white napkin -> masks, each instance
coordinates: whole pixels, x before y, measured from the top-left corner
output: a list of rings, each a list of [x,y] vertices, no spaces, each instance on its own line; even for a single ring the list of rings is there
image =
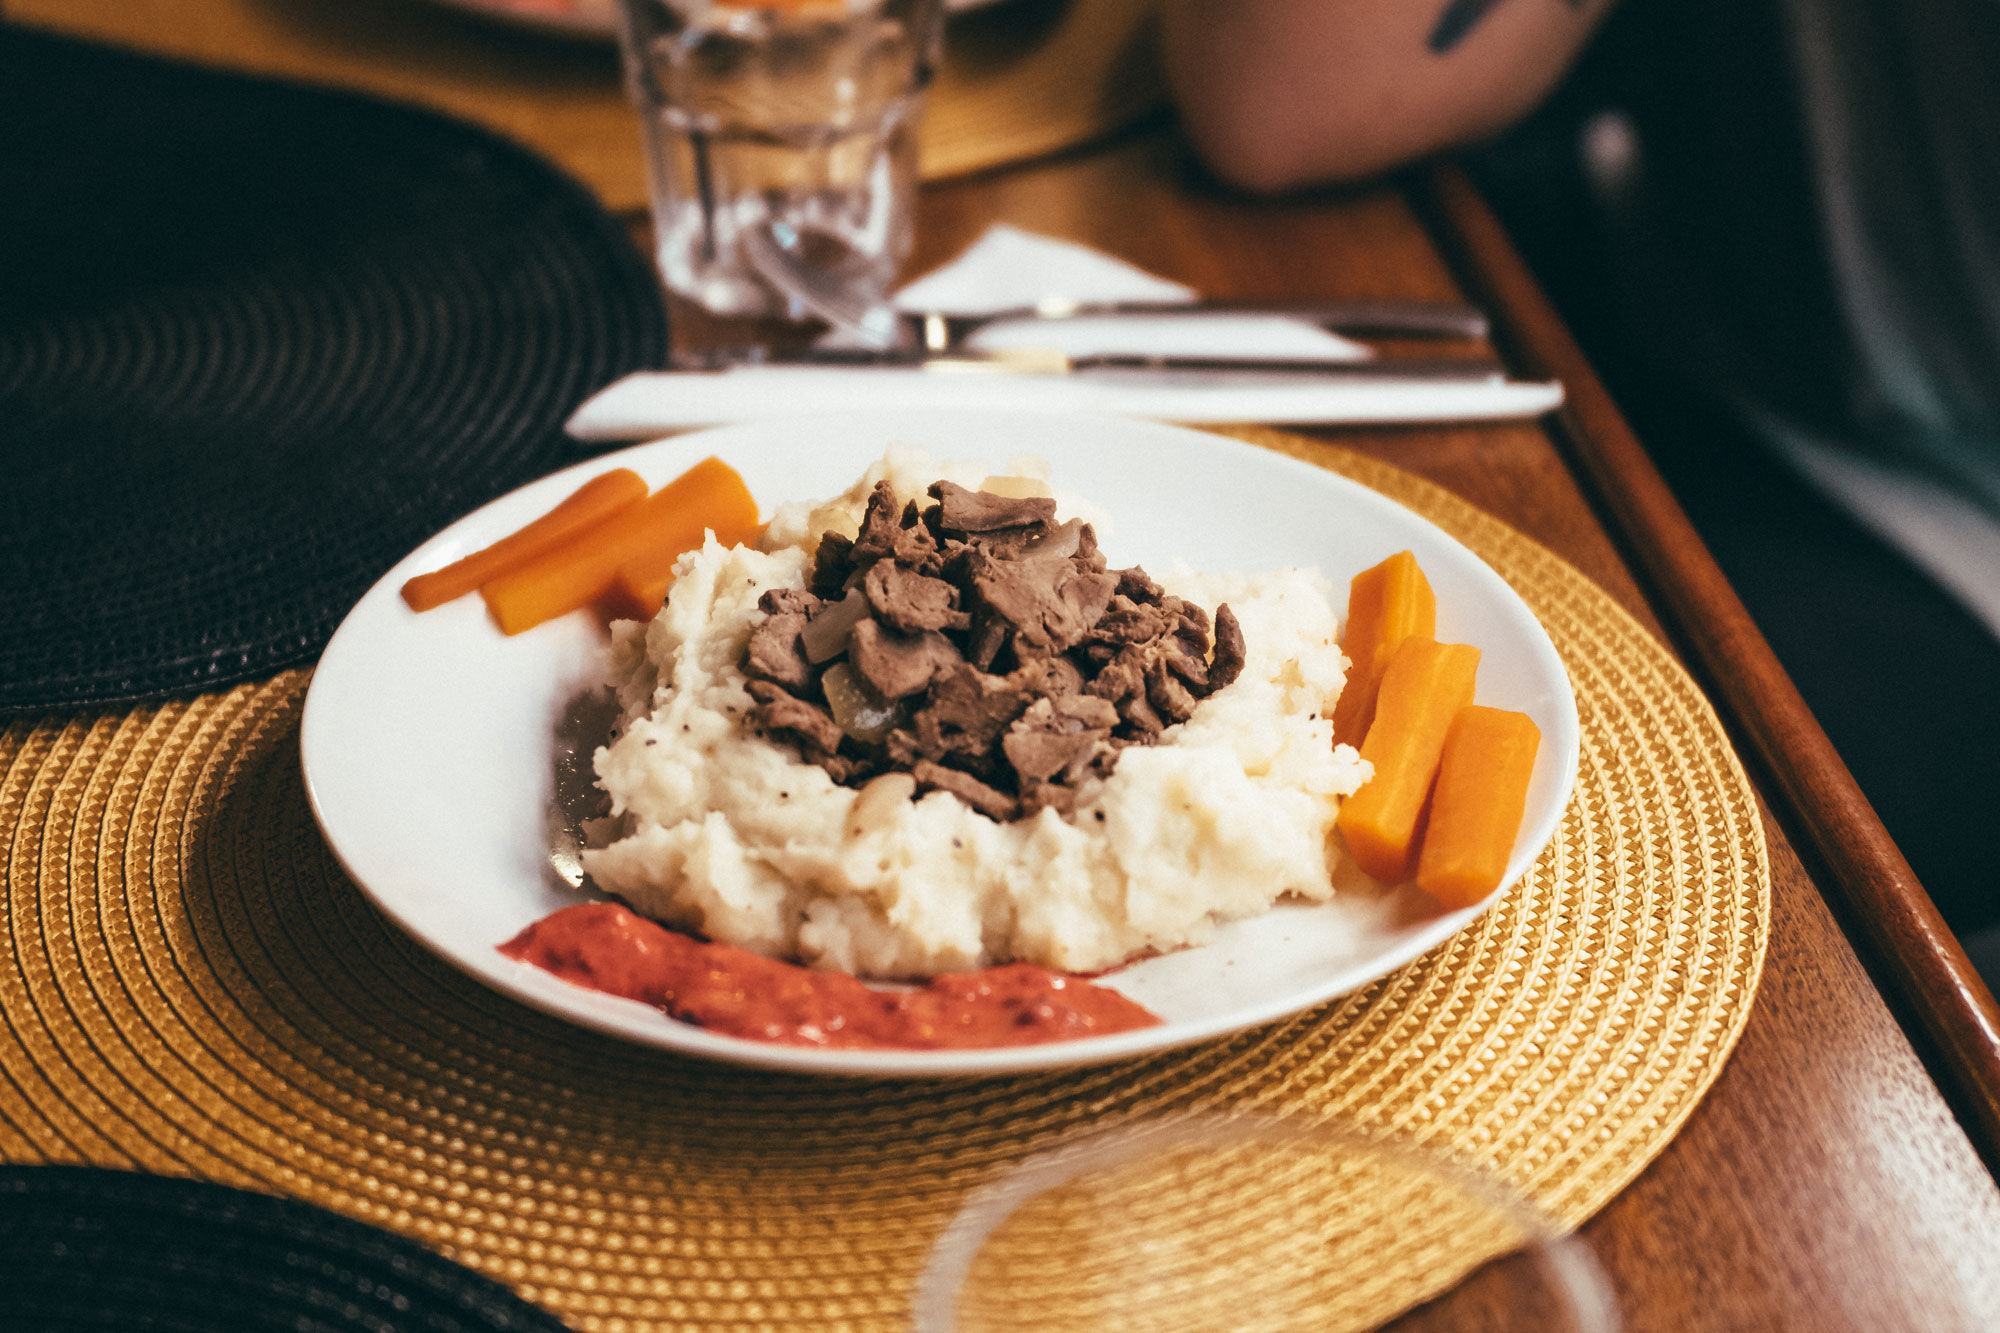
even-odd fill
[[[720,371],[639,373],[625,377],[584,402],[567,424],[569,435],[586,442],[633,441],[668,431],[775,415],[896,408],[942,408],[1106,414],[1188,422],[1365,423],[1519,418],[1540,415],[1562,402],[1561,385],[1491,379],[1422,381],[1295,375],[1261,377],[1130,372],[1049,373],[763,364]],[[1193,291],[1089,248],[1002,225],[994,227],[957,259],[901,290],[894,300],[904,309],[968,313],[1017,308],[1050,298],[1081,300],[1194,300]],[[1250,314],[1226,319],[1158,316],[997,323],[968,339],[968,350],[1050,349],[1072,356],[1106,353],[1364,361],[1371,349],[1311,324],[1275,316]]]
[[[893,299],[902,311],[972,314],[1022,307],[1044,300],[1194,302],[1197,292],[1082,245],[997,224],[954,260],[903,288]],[[1370,348],[1310,323],[1266,314],[1248,313],[1192,319],[1169,315],[1008,321],[982,327],[965,340],[967,350],[1051,349],[1070,356],[1112,353],[1197,357],[1223,355],[1277,359],[1330,360],[1366,359]]]

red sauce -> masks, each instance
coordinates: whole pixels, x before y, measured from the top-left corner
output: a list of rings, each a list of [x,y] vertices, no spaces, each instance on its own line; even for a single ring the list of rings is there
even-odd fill
[[[786,1044],[841,1048],[966,1048],[1016,1046],[1066,1040],[1158,1025],[1160,1018],[1115,991],[1028,963],[937,977],[920,989],[879,991],[844,973],[818,971],[672,931],[615,903],[586,903],[560,909],[501,946],[502,953],[542,968],[574,984],[651,1004],[677,1019],[729,1035]]]

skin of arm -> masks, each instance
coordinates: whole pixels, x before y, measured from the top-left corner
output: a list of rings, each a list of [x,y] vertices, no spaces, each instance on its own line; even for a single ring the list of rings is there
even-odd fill
[[[1610,0],[1502,0],[1489,6],[1442,51],[1432,49],[1449,6],[1446,0],[1164,0],[1160,43],[1168,80],[1194,147],[1216,176],[1258,193],[1364,178],[1443,148],[1489,137],[1529,111],[1556,84],[1609,7]]]

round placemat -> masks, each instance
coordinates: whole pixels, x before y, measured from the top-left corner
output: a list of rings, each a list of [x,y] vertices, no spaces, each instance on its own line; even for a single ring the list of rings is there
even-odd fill
[[[6,460],[0,519],[0,710],[134,699],[215,687],[312,660],[350,606],[392,562],[457,515],[574,459],[560,426],[581,399],[626,371],[665,362],[665,317],[647,261],[579,185],[496,135],[428,113],[341,94],[205,71],[0,24],[0,433]]]
[[[420,0],[316,7],[309,18],[266,0],[5,0],[4,13],[21,22],[215,66],[338,86],[430,107],[478,122],[546,156],[583,181],[614,211],[643,211],[648,199],[639,119],[625,99],[613,42],[584,43],[478,19]],[[930,179],[1019,163],[1098,140],[1167,105],[1166,88],[1154,49],[1153,16],[1159,0],[1002,0],[950,16],[944,59],[919,132],[921,172]]]
[[[1030,1155],[1085,1134],[1194,1110],[1356,1123],[1450,1152],[1511,1182],[1566,1226],[1583,1222],[1663,1149],[1719,1071],[1748,1014],[1769,933],[1770,887],[1759,810],[1721,725],[1685,672],[1611,597],[1540,546],[1427,482],[1329,445],[1262,432],[1253,436],[1361,480],[1439,524],[1484,556],[1540,615],[1574,679],[1583,729],[1578,784],[1559,831],[1525,878],[1476,924],[1415,963],[1335,1003],[1256,1031],[1128,1064],[959,1083],[820,1081],[689,1061],[576,1029],[483,990],[389,927],[341,874],[310,820],[296,753],[305,671],[161,706],[13,724],[0,734],[0,828],[6,829],[5,947],[0,947],[0,1158],[134,1167],[283,1192],[406,1234],[504,1282],[579,1328],[602,1331],[721,1326],[900,1328],[929,1249],[969,1190]],[[1318,1327],[1377,1322],[1450,1286],[1493,1252],[1493,1238],[1428,1228],[1356,1283],[1370,1302]],[[1303,1173],[1270,1184],[1275,1197],[1315,1186]]]
[[[0,1167],[0,1330],[175,1330],[179,1333],[277,1333],[378,1333],[417,1328],[436,1333],[562,1333],[562,1323],[497,1283],[395,1234],[301,1202],[188,1179],[76,1166]]]

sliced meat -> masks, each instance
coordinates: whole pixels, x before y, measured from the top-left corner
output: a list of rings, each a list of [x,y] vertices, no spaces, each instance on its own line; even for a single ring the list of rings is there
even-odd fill
[[[912,633],[927,630],[965,630],[971,625],[971,615],[957,608],[958,592],[948,581],[919,573],[892,560],[878,560],[868,570],[862,586],[876,618],[896,629]]]
[[[760,680],[751,680],[747,688],[757,704],[748,715],[751,724],[766,734],[788,734],[805,748],[809,756],[833,756],[838,749],[844,732],[826,711],[811,703],[787,692],[777,684]]]
[[[824,534],[813,564],[811,588],[766,592],[742,662],[755,698],[750,724],[793,745],[845,785],[856,786],[884,772],[908,774],[926,789],[948,790],[995,820],[1074,810],[1080,785],[1109,775],[1123,746],[1154,743],[1166,727],[1189,719],[1201,699],[1239,676],[1246,652],[1241,627],[1226,606],[1217,608],[1212,629],[1205,609],[1167,593],[1140,568],[1109,570],[1090,526],[1075,520],[1056,526],[1053,501],[1045,497],[1010,498],[937,482],[931,507],[897,503],[886,481],[871,490],[857,538]],[[886,730],[847,736],[820,700],[831,687],[822,674],[843,654],[859,680],[837,682],[844,689],[867,689],[898,705]]]
[[[1117,593],[1135,603],[1157,603],[1163,595],[1163,590],[1141,567],[1136,566],[1117,571],[1119,580]]]
[[[907,634],[891,629],[872,619],[862,619],[850,631],[847,653],[849,662],[860,676],[885,699],[900,699],[927,688],[937,675],[963,664],[964,659],[948,638],[933,629]]]
[[[758,609],[768,614],[795,612],[810,615],[818,610],[822,603],[822,599],[808,590],[792,588],[774,588],[766,591],[759,598]]]
[[[1086,567],[1093,570],[1103,570],[1107,565],[1098,546],[1094,525],[1086,523],[1081,526],[1078,548],[1074,557]]]
[[[1082,773],[1098,746],[1109,742],[1109,726],[1094,728],[1072,712],[1057,709],[1052,700],[1044,697],[1033,702],[1010,726],[1002,741],[1003,751],[1023,792],[1031,784],[1059,778],[1071,779]],[[1116,711],[1099,699],[1092,701],[1111,713],[1111,721],[1116,721]]]
[[[1075,694],[1083,687],[1084,675],[1080,668],[1066,656],[1032,652],[1023,656],[1010,677],[1017,686],[1030,694],[1058,698]]]
[[[975,810],[998,822],[1005,822],[1014,818],[1020,811],[1016,799],[971,775],[928,760],[920,760],[912,767],[911,774],[922,790],[944,790],[958,797]]]
[[[1058,815],[1068,815],[1073,809],[1078,799],[1079,793],[1075,787],[1059,782],[1036,782],[1025,785],[1019,798],[1020,817],[1031,817],[1046,808],[1055,810]]]
[[[813,670],[800,638],[807,622],[806,612],[789,610],[771,614],[751,632],[744,662],[744,671],[751,677],[775,683],[799,692],[808,692],[813,682]]]
[[[1055,500],[1049,497],[1005,497],[986,492],[976,492],[946,481],[938,481],[927,492],[939,502],[936,524],[940,532],[952,534],[986,533],[1052,522],[1055,514]]]
[[[1093,625],[1088,637],[1091,642],[1118,645],[1140,644],[1154,640],[1173,631],[1178,625],[1176,618],[1166,609],[1154,602],[1136,600],[1123,591],[1121,586],[1108,601],[1105,611]],[[1121,571],[1119,575],[1122,584],[1124,575],[1131,571]]]
[[[1198,701],[1185,682],[1168,668],[1168,653],[1158,650],[1148,664],[1146,675],[1146,698],[1158,715],[1169,723],[1185,722],[1191,716]]]
[[[1012,625],[1016,636],[1031,646],[1057,653],[1081,641],[1099,622],[1116,591],[1116,575],[1079,568],[1072,558],[1059,560],[989,561],[974,577],[972,590],[976,599]]]
[[[1030,702],[1025,692],[1007,680],[978,670],[970,665],[962,663],[934,679],[925,703],[914,711],[911,722],[922,752],[933,760],[958,755],[978,758],[988,756],[999,737]]]
[[[1214,626],[1215,637],[1213,657],[1208,668],[1207,679],[1210,693],[1222,689],[1237,679],[1245,663],[1246,643],[1239,622],[1227,604],[1219,604],[1216,611]]]
[[[1145,650],[1136,644],[1121,649],[1116,656],[1102,667],[1097,675],[1084,686],[1085,693],[1108,701],[1115,705],[1130,697],[1144,693],[1146,657]]]
[[[868,499],[859,530],[850,556],[856,565],[864,565],[872,561],[893,554],[901,528],[899,507],[887,480],[877,482]]]
[[[815,554],[810,583],[812,592],[824,598],[839,597],[855,566],[852,559],[853,541],[838,533],[828,532],[823,534]]]

